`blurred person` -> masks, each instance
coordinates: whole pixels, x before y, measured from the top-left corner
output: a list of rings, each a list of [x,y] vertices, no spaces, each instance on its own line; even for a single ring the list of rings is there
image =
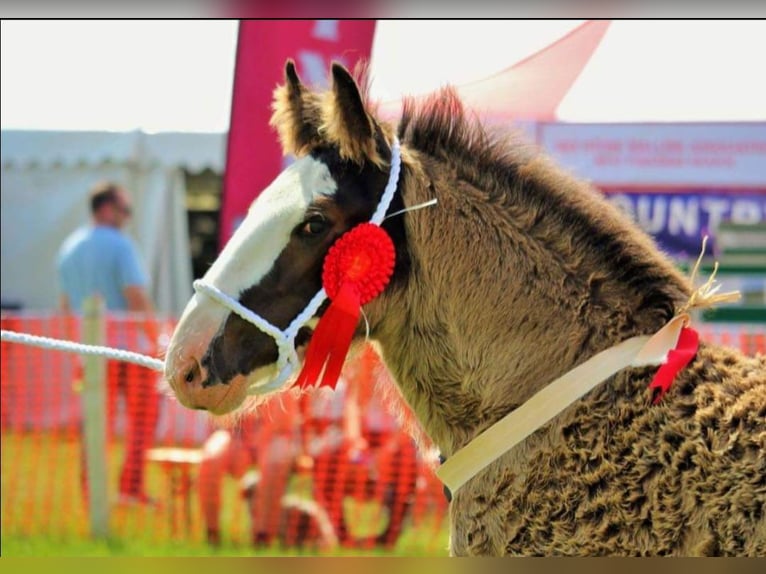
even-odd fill
[[[340,411],[340,430],[325,430],[323,449],[319,452],[310,452],[314,458],[314,495],[318,502],[326,508],[340,542],[346,546],[362,546],[379,545],[389,548],[394,546],[401,533],[405,519],[414,500],[417,476],[417,448],[414,440],[400,425],[389,409],[388,402],[396,400],[396,396],[383,396],[390,393],[382,387],[394,383],[388,379],[374,350],[368,344],[347,366],[335,392],[342,400]],[[357,538],[351,531],[348,523],[354,520],[344,514],[344,501],[349,496],[361,501],[373,501],[386,510],[387,516],[385,529],[376,536]],[[331,429],[339,424],[337,407],[317,405],[307,427]]]
[[[292,475],[304,460],[301,439],[301,400],[297,392],[288,392],[258,406],[256,410],[240,420],[235,427],[218,429],[203,444],[203,457],[199,472],[199,498],[205,525],[207,540],[211,545],[218,546],[221,542],[220,519],[221,493],[224,477],[228,475],[240,480],[242,495],[248,502],[250,512],[253,544],[260,547],[269,545],[279,537],[284,508],[283,501]]]
[[[304,454],[301,467],[310,469],[313,477],[313,497],[326,511],[338,540],[343,543],[348,539],[349,535],[343,511],[343,499],[347,490],[349,476],[349,460],[345,450],[357,447],[360,440],[356,419],[352,425],[347,417],[348,385],[344,372],[334,389],[320,387],[306,392],[302,398],[303,427],[302,442]]]
[[[351,547],[378,545],[392,548],[399,537],[415,495],[418,459],[415,443],[390,412],[375,382],[382,377],[376,355],[371,351],[364,351],[358,359],[349,362],[335,389],[321,387],[301,392],[293,390],[260,405],[234,427],[215,431],[205,443],[199,474],[199,496],[209,544],[217,546],[221,543],[220,520],[221,494],[224,476],[240,479],[243,497],[249,501],[253,542],[256,547],[265,547],[281,539],[289,506],[285,500],[292,476],[298,473],[311,477],[313,498],[323,510],[315,513],[314,519],[326,518],[333,533],[332,539]],[[344,501],[350,497],[377,503],[386,513],[386,523],[382,532],[372,537],[357,538],[351,528],[356,517],[344,512]]]
[[[200,464],[198,476],[198,496],[208,543],[217,547],[221,544],[220,512],[222,501],[223,480],[227,476],[243,481],[249,471],[256,463],[255,437],[254,426],[258,423],[249,415],[241,421],[238,427],[230,429],[216,429],[205,441],[202,448],[202,460]],[[249,493],[247,486],[241,489],[245,499]]]
[[[300,409],[300,397],[297,391],[291,391],[274,398],[259,408],[260,423],[256,429],[256,465],[260,473],[260,478],[249,496],[251,509],[253,540],[254,545],[260,547],[269,545],[278,538],[283,507],[283,498],[287,491],[290,478],[302,453],[301,442],[302,419]]]
[[[122,231],[132,213],[130,195],[123,187],[111,182],[100,182],[91,189],[89,196],[91,223],[73,232],[62,244],[56,262],[61,292],[59,309],[68,314],[81,314],[84,300],[96,294],[102,299],[108,312],[123,313],[128,312],[140,314],[139,323],[143,336],[134,350],[158,356],[159,333],[152,303],[148,294],[149,279],[133,241]],[[153,440],[158,417],[160,396],[156,384],[158,375],[151,369],[123,361],[108,360],[107,365],[107,432],[111,435],[116,421],[118,396],[122,395],[126,404],[125,457],[119,480],[119,502],[125,504],[156,504],[145,492],[145,455]],[[118,348],[126,348],[128,340],[126,329],[109,329],[108,344]],[[83,486],[86,486],[85,465],[83,459],[82,470]]]

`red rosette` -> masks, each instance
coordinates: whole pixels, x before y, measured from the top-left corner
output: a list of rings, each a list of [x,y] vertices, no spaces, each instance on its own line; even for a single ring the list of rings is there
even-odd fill
[[[384,290],[392,276],[395,262],[395,249],[390,236],[380,227],[371,223],[364,223],[355,227],[340,237],[330,249],[324,261],[322,279],[324,288],[331,303],[319,322],[313,334],[307,350],[303,368],[296,382],[299,387],[309,387],[321,378],[320,384],[335,388],[361,313],[361,306],[372,300]]]
[[[365,223],[357,226],[340,237],[330,249],[324,261],[322,279],[325,290],[329,298],[334,301],[343,284],[347,282],[352,284],[358,292],[360,305],[364,305],[383,291],[387,285],[393,272],[395,260],[394,245],[389,235],[380,227],[371,223]]]

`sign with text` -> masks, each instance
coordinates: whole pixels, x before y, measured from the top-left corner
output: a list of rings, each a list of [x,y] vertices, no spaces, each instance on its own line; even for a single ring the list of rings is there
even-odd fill
[[[579,176],[589,179],[598,185],[654,185],[716,187],[766,187],[766,121],[753,123],[599,124],[545,123],[538,125],[538,141],[556,160]]]
[[[619,207],[656,239],[664,250],[677,257],[697,257],[703,236],[709,235],[709,253],[716,250],[715,235],[721,222],[745,224],[766,222],[766,122],[748,123],[670,123],[604,124],[544,123],[537,126],[537,142],[561,165],[579,177],[586,179],[605,192],[608,200]]]
[[[268,124],[271,114],[272,95],[275,88],[284,81],[285,60],[292,57],[303,82],[308,86],[327,86],[331,61],[338,61],[352,70],[359,59],[369,59],[376,20],[247,20],[240,23],[239,30],[230,127],[228,138],[226,167],[223,184],[219,250],[231,236],[246,214],[249,206],[256,197],[282,170],[285,164],[276,134]]]
[[[676,257],[695,257],[699,254],[704,234],[709,236],[708,253],[716,253],[715,234],[722,221],[740,224],[766,223],[766,188],[736,189],[710,188],[674,189],[670,191],[654,188],[637,188],[632,186],[627,188],[613,187],[602,188],[608,200],[624,211],[646,231],[654,237],[665,251]]]

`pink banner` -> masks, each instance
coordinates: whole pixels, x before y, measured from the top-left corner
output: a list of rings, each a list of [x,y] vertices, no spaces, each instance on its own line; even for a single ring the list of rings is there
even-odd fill
[[[244,217],[251,202],[278,174],[283,168],[282,152],[275,133],[268,124],[271,113],[272,94],[276,86],[283,82],[285,61],[292,58],[304,83],[317,86],[326,85],[331,61],[338,61],[352,69],[359,59],[369,60],[376,20],[252,20],[240,22],[230,128],[228,137],[226,170],[224,175],[219,248],[223,247]]]

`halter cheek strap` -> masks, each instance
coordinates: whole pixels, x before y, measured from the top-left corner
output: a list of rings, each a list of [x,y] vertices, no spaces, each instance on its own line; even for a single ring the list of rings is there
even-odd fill
[[[261,395],[276,391],[283,387],[291,376],[299,368],[299,361],[295,348],[295,338],[299,330],[311,320],[327,297],[324,288],[320,289],[303,310],[293,320],[286,329],[282,330],[244,306],[235,299],[203,279],[195,281],[193,285],[196,292],[204,294],[250,323],[274,339],[278,349],[278,357],[276,365],[278,372],[276,377],[264,383],[252,386],[247,393],[251,395]],[[370,220],[370,223],[380,226],[385,217],[397,188],[401,167],[401,158],[399,140],[394,138],[391,148],[391,166],[388,181],[377,207]]]
[[[274,339],[278,349],[278,358],[276,366],[278,371],[277,377],[267,382],[250,388],[247,394],[266,394],[280,389],[298,366],[299,362],[295,348],[294,340],[300,328],[309,322],[327,297],[324,289],[320,289],[304,309],[290,324],[285,330],[281,330],[259,315],[255,313],[213,285],[206,283],[201,280],[196,280],[193,284],[195,291],[201,292],[255,326],[260,330]]]

